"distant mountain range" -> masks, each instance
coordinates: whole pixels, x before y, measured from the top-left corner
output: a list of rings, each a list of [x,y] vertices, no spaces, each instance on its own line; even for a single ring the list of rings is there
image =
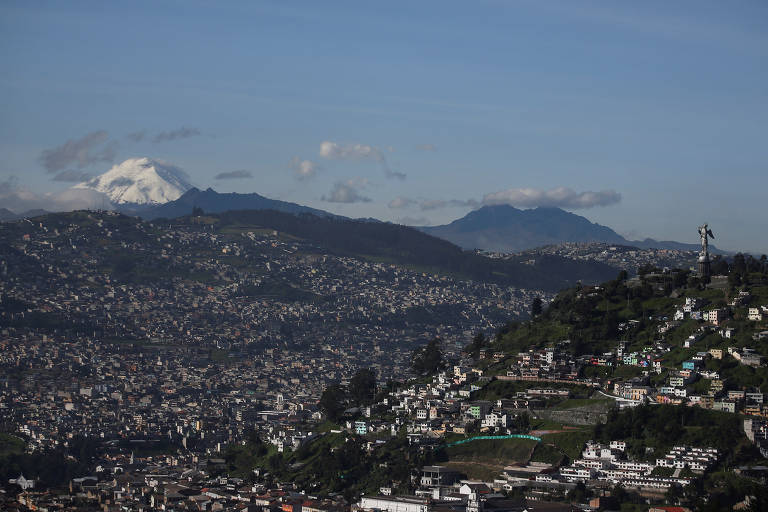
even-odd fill
[[[274,210],[295,214],[308,213],[320,216],[335,216],[325,211],[283,201],[270,199],[255,193],[246,194],[232,193],[218,193],[211,189],[201,190],[192,186],[186,173],[178,167],[163,161],[144,157],[145,158],[132,158],[114,166],[106,172],[85,182],[75,185],[72,189],[88,189],[104,194],[113,208],[124,213],[136,215],[146,219],[165,218],[174,218],[192,214],[192,208],[199,208],[208,213],[220,213],[232,210]]]
[[[465,249],[478,249],[500,252],[515,252],[542,246],[561,244],[567,242],[598,242],[647,248],[687,250],[697,250],[701,247],[697,244],[688,244],[671,241],[658,241],[648,238],[641,241],[630,241],[608,227],[593,223],[584,217],[556,208],[539,208],[523,210],[506,205],[482,207],[446,225],[417,228],[424,232],[449,241]],[[710,244],[710,248],[714,253],[722,252]]]
[[[534,262],[490,258],[466,251],[449,242],[427,234],[411,227],[390,223],[356,220],[329,215],[321,216],[303,213],[296,214],[272,209],[230,210],[217,215],[216,230],[236,229],[244,231],[267,228],[311,242],[333,254],[351,256],[373,261],[404,265],[422,272],[446,274],[482,282],[493,282],[506,286],[541,289],[555,291],[580,281],[584,283],[597,283],[615,276],[619,269],[600,262],[575,260],[553,255],[537,257]],[[186,217],[171,222],[184,223],[195,221]]]
[[[649,238],[641,241],[630,241],[608,227],[593,223],[584,217],[556,208],[540,208],[524,210],[505,205],[482,207],[447,225],[415,228],[423,232],[448,241],[464,249],[477,249],[502,252],[516,252],[546,245],[554,245],[569,242],[598,242],[647,248],[687,250],[698,250],[700,245],[679,243],[674,241],[657,241]],[[125,204],[117,207],[122,212],[135,214],[145,219],[174,218],[191,214],[194,207],[200,208],[207,213],[220,213],[237,210],[273,210],[286,213],[299,214],[307,213],[322,217],[345,218],[325,211],[289,202],[267,198],[258,194],[219,193],[209,188],[203,191],[193,187],[176,200],[157,205],[139,205]],[[720,252],[715,246],[710,246],[714,254]]]
[[[16,220],[20,217],[15,213],[5,208],[0,208],[0,221],[9,221]]]
[[[219,193],[211,189],[201,190],[192,186],[184,171],[166,162],[145,157],[128,159],[98,176],[74,186],[68,190],[102,194],[104,204],[101,208],[112,208],[127,214],[139,216],[145,219],[174,218],[192,214],[193,208],[216,214],[236,210],[272,210],[293,214],[309,214],[326,218],[347,219],[325,211],[289,202],[272,199],[257,194]],[[524,210],[505,205],[482,207],[446,225],[416,228],[423,232],[450,242],[464,249],[477,249],[501,252],[513,252],[568,242],[598,242],[647,248],[698,250],[700,245],[649,239],[638,241],[628,240],[608,227],[593,223],[584,217],[556,208],[539,208]],[[0,207],[0,221],[9,221],[45,214],[42,209],[18,214]],[[723,253],[711,245],[713,253]],[[374,219],[363,219],[369,222],[379,222]]]
[[[193,187],[176,200],[167,202],[165,204],[148,206],[143,208],[136,205],[125,205],[118,209],[126,213],[134,213],[145,219],[168,218],[175,218],[192,214],[193,208],[200,208],[206,213],[220,213],[237,210],[272,210],[294,214],[311,214],[321,217],[339,217],[335,215],[325,211],[285,201],[270,199],[255,193],[246,194],[232,193],[219,193],[210,188],[203,191]]]
[[[31,210],[17,214],[5,208],[0,208],[0,222],[6,222],[29,218],[47,214],[48,212],[44,210]]]
[[[500,206],[486,206],[469,213],[465,216],[446,225],[418,228],[425,232],[450,241],[466,249],[480,249],[492,251],[507,252],[517,251],[545,245],[558,244],[564,242],[602,242],[623,244],[627,241],[611,229],[591,222],[585,218],[557,208],[541,208],[522,210],[501,204]]]

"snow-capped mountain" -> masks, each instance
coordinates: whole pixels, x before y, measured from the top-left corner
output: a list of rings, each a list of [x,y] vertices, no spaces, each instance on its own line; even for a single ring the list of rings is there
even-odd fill
[[[192,187],[186,173],[176,166],[159,160],[144,157],[142,158],[132,158],[114,166],[108,171],[85,182],[80,183],[71,188],[78,189],[89,189],[104,193],[115,205],[130,204],[142,205],[163,204],[177,199]]]

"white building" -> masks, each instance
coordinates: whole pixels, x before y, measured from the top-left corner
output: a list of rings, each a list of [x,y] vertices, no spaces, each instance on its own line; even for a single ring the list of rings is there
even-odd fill
[[[492,428],[501,427],[507,427],[507,415],[494,412],[485,415],[481,423],[481,427],[488,427]]]
[[[614,440],[609,443],[609,447],[612,449],[618,450],[624,452],[626,449],[626,443],[627,442]]]
[[[371,496],[369,497],[363,496],[357,506],[360,510],[378,510],[388,512],[429,512],[431,509],[430,501],[425,498],[410,497],[390,496]]]
[[[598,443],[591,442],[587,442],[586,447],[581,456],[586,459],[595,459],[608,460],[612,462],[616,461],[618,459],[618,455],[608,446],[602,445]]]
[[[563,479],[568,482],[585,482],[595,477],[597,473],[597,470],[590,468],[568,466],[560,468],[560,474]]]
[[[9,484],[15,484],[19,486],[22,490],[26,491],[26,490],[34,488],[35,484],[35,479],[26,479],[22,474],[18,478],[14,479],[8,479]]]

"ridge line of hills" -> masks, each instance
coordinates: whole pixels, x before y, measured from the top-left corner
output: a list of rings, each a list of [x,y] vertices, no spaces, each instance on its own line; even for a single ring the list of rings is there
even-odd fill
[[[410,227],[395,224],[317,215],[303,212],[297,214],[271,210],[233,210],[217,214],[189,215],[172,219],[156,217],[151,221],[157,226],[201,224],[218,233],[229,234],[269,229],[306,241],[331,254],[358,258],[375,262],[402,265],[417,271],[512,287],[556,291],[579,282],[596,283],[609,279],[618,273],[618,268],[601,262],[577,260],[555,255],[543,255],[532,262],[521,261],[527,258],[495,259],[470,251],[466,251],[449,242],[432,236]],[[52,213],[49,218],[61,217],[65,220],[70,213]]]
[[[637,247],[643,249],[649,248],[699,251],[700,245],[669,241],[659,241],[649,238],[642,240],[628,240],[610,228],[590,221],[584,217],[558,208],[544,207],[523,210],[507,205],[481,207],[446,225],[419,227],[422,231],[450,241],[464,248],[481,248],[485,250],[499,252],[516,252],[536,247],[559,244],[565,242],[597,242]],[[725,253],[710,244],[710,250],[718,255]]]
[[[595,242],[636,247],[643,249],[650,248],[681,250],[698,250],[700,245],[668,241],[658,241],[650,238],[640,241],[628,240],[610,228],[590,221],[585,217],[557,208],[539,208],[523,210],[507,205],[481,207],[448,224],[435,226],[414,226],[413,228],[427,234],[450,242],[466,250],[476,249],[494,252],[518,252],[534,248],[565,243],[582,243]],[[203,190],[193,187],[187,190],[176,199],[162,203],[125,203],[113,205],[117,211],[149,220],[160,218],[176,218],[188,215],[195,209],[217,214],[237,210],[273,210],[293,214],[311,214],[318,217],[352,220],[323,210],[285,201],[267,198],[257,193],[219,193],[210,188]],[[0,207],[0,221],[10,221],[42,215],[49,212],[42,210],[33,210],[19,214]],[[392,224],[375,219],[358,219],[367,222]],[[711,251],[716,254],[728,254],[711,245]]]
[[[417,230],[448,241],[464,249],[506,252],[516,252],[537,247],[568,242],[598,242],[637,247],[642,249],[651,248],[685,250],[698,250],[700,245],[668,241],[659,241],[649,238],[639,241],[628,240],[610,228],[590,221],[584,217],[558,208],[539,208],[523,210],[506,205],[481,207],[446,225],[425,227],[413,226]],[[189,214],[195,206],[208,213],[221,213],[233,210],[273,210],[296,214],[309,213],[321,217],[349,219],[340,215],[290,202],[267,198],[259,194],[219,193],[210,188],[203,191],[193,187],[176,200],[163,204],[138,208],[127,205],[119,209],[125,213],[131,213],[147,219],[180,217]],[[711,244],[710,250],[716,254],[726,254]],[[361,219],[370,222],[382,222],[375,219]]]

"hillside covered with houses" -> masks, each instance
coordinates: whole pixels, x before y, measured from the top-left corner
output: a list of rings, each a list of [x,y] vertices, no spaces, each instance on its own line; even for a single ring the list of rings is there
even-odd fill
[[[114,510],[227,510],[453,512],[596,509],[648,510],[652,506],[687,506],[693,511],[765,505],[768,457],[768,262],[743,255],[713,261],[713,278],[706,283],[690,270],[644,264],[633,277],[626,270],[600,284],[576,284],[556,294],[477,281],[337,252],[285,232],[201,218],[163,225],[103,212],[81,212],[3,226],[1,303],[0,472],[5,490],[0,503],[42,508],[87,507]]]

